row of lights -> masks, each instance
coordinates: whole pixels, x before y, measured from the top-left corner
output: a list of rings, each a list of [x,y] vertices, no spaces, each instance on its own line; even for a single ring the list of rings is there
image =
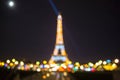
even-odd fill
[[[17,61],[16,59],[8,60],[10,59],[6,60],[6,62],[0,62],[0,66],[4,67],[3,66],[8,68],[9,69],[13,69],[17,67],[17,69],[22,70],[32,70],[40,72],[42,70],[51,71],[49,72],[53,71],[57,71],[57,70],[61,71],[65,71],[66,69],[70,69],[66,71],[72,71],[74,72],[79,70],[82,71],[99,71],[110,70],[110,71],[114,70],[118,68],[117,64],[119,63],[119,59],[115,59],[114,61],[108,60],[104,61],[100,60],[98,62],[94,63],[90,62],[86,64],[81,65],[79,62],[75,62],[75,64],[73,65],[71,60],[70,62],[69,60],[68,65],[64,64],[59,65],[57,64],[51,64],[49,65],[46,60],[43,60],[42,64],[41,65],[39,61],[35,61],[37,62],[33,64],[34,63],[30,63],[26,64],[22,61]]]
[[[114,61],[108,60],[104,61],[100,60],[98,62],[94,63],[90,62],[87,64],[80,65],[79,62],[76,62],[74,67],[74,71],[79,71],[77,70],[84,71],[104,71],[104,70],[108,71],[112,71],[117,69],[118,67],[119,59],[115,59]]]

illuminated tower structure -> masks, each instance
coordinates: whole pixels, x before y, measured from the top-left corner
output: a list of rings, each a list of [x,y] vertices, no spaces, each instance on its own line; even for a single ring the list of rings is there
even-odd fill
[[[65,63],[66,65],[69,61],[67,54],[65,50],[64,42],[63,39],[63,35],[62,22],[62,17],[60,13],[57,18],[57,28],[56,41],[54,50],[52,55],[49,61],[49,64],[60,64]]]

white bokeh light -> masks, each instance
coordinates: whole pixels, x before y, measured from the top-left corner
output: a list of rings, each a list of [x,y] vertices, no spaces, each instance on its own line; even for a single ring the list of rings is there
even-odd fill
[[[13,7],[14,6],[14,2],[13,1],[9,1],[9,3],[8,3],[10,7]]]

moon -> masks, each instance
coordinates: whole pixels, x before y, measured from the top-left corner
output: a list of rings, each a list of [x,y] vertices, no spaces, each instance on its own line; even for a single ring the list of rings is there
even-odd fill
[[[12,7],[16,4],[12,1],[9,1],[8,4],[11,8]]]

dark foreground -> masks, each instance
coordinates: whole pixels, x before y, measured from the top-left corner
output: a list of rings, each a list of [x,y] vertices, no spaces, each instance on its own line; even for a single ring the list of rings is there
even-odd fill
[[[2,68],[0,68],[0,80],[120,80],[120,73],[119,71],[115,72],[80,72],[72,73],[68,73],[67,76],[63,76],[63,73],[61,72],[54,72],[54,75],[50,75],[50,77],[43,79],[43,75],[49,72],[41,72],[37,73],[39,72],[27,71],[23,71],[13,70],[9,70]]]

